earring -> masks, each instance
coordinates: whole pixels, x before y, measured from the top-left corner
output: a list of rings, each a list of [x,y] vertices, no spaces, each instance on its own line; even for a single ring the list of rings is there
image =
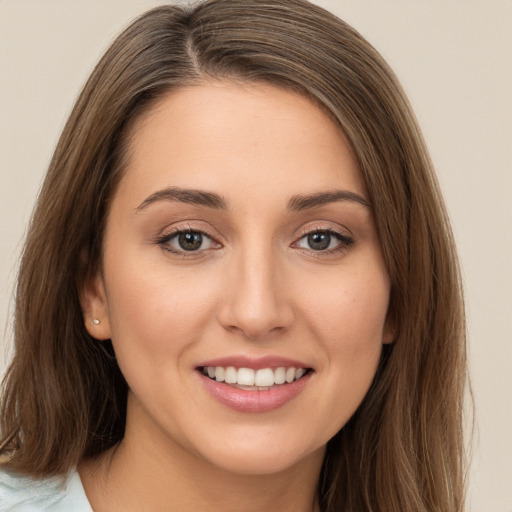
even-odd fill
[[[98,325],[100,324],[100,320],[98,319],[94,319],[91,321],[91,325],[94,326]]]

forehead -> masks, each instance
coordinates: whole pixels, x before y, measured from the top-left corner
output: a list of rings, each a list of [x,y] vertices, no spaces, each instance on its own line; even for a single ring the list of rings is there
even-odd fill
[[[304,193],[304,187],[311,193],[328,189],[348,188],[364,195],[364,187],[355,158],[343,133],[324,111],[305,97],[292,91],[265,84],[236,84],[229,82],[211,82],[175,90],[163,97],[148,112],[135,122],[130,132],[128,158],[122,185],[140,196],[160,187],[170,186],[202,188],[223,194],[227,184],[239,184],[238,190],[255,192],[265,186],[284,191],[289,195]]]

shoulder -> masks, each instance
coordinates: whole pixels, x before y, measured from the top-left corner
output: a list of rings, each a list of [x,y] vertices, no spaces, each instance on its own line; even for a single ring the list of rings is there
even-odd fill
[[[79,475],[75,470],[62,477],[54,477],[38,479],[17,474],[0,467],[0,512],[36,512],[40,511],[55,512],[92,512],[84,492]]]

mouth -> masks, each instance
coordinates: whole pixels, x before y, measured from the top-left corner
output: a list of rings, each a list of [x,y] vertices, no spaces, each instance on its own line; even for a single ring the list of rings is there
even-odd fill
[[[311,368],[288,366],[283,366],[275,368],[268,367],[255,369],[246,367],[224,366],[201,366],[198,369],[203,375],[216,382],[225,384],[231,387],[247,391],[267,391],[294,383],[302,379],[313,371]]]
[[[271,357],[255,358],[239,357],[235,356],[202,362],[196,369],[205,389],[209,395],[222,405],[241,413],[266,413],[280,408],[297,399],[308,386],[312,376],[315,372],[313,368],[295,360]]]

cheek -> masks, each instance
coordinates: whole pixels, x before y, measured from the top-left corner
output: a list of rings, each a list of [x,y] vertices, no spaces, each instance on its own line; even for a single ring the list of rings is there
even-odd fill
[[[164,263],[155,265],[154,261],[145,265],[141,258],[118,258],[108,271],[107,294],[109,298],[109,315],[112,333],[112,339],[120,364],[136,362],[139,366],[144,365],[153,372],[160,367],[164,369],[174,362],[177,368],[178,359],[184,351],[201,338],[200,333],[206,329],[212,317],[213,299],[213,284],[201,278],[200,273],[191,274],[186,272],[173,271]]]
[[[317,286],[306,295],[303,310],[308,312],[308,323],[321,347],[323,356],[319,378],[325,376],[322,387],[324,391],[317,399],[319,406],[330,419],[333,427],[332,435],[348,421],[362,401],[372,383],[381,357],[384,331],[389,297],[389,281],[386,273],[380,266],[369,265],[361,272],[352,272],[339,279],[326,280],[322,286]]]
[[[356,355],[360,352],[377,345],[382,344],[389,298],[389,283],[385,272],[366,270],[362,272],[354,272],[344,276],[340,279],[331,279],[303,294],[307,301],[303,309],[307,312],[311,323],[317,331],[318,337],[330,346],[330,350],[334,352],[342,351]]]

